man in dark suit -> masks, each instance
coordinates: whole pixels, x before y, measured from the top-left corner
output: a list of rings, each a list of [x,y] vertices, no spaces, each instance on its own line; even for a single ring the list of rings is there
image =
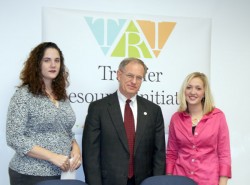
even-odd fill
[[[125,58],[120,64],[117,73],[117,78],[119,82],[119,87],[117,92],[102,99],[91,103],[89,106],[84,129],[82,143],[83,165],[86,182],[90,185],[139,185],[145,178],[156,175],[161,175],[165,174],[165,150],[164,123],[161,108],[157,105],[137,95],[147,70],[146,66],[140,59],[134,58]],[[130,137],[126,127],[127,121],[126,114],[126,109],[132,110],[132,124],[134,129],[130,129],[135,133],[131,135],[136,137],[130,141]],[[126,104],[128,98],[132,102]],[[131,108],[126,108],[127,106]]]

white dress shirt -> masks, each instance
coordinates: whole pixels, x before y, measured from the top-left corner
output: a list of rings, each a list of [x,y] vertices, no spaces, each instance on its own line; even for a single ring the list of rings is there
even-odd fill
[[[130,106],[132,110],[134,118],[135,131],[136,131],[137,121],[137,111],[138,109],[136,96],[138,95],[136,95],[134,96],[131,98],[130,97],[131,103],[130,101]],[[126,102],[127,98],[119,91],[119,89],[117,90],[118,98],[119,102],[121,111],[122,113],[123,121],[124,119],[124,115]]]

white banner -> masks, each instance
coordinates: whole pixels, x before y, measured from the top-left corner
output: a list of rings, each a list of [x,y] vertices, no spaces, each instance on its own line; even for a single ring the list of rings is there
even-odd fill
[[[149,69],[145,79],[139,92],[140,95],[161,106],[164,116],[167,134],[169,121],[170,117],[176,110],[178,106],[177,101],[177,93],[186,75],[195,71],[199,71],[204,73],[209,76],[210,68],[210,51],[211,29],[211,19],[154,16],[150,15],[127,14],[96,12],[74,10],[69,10],[50,8],[43,8],[43,41],[51,41],[57,43],[64,53],[65,63],[69,69],[70,75],[70,86],[68,90],[69,97],[73,108],[76,114],[77,120],[74,130],[76,132],[79,143],[81,143],[81,135],[89,103],[116,91],[118,84],[116,78],[116,71],[121,60],[126,57],[137,57],[141,59],[145,62]],[[83,179],[82,170],[78,175],[78,179]]]

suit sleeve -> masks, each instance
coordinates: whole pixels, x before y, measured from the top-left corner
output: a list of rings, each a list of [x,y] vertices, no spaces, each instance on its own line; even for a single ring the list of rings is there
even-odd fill
[[[155,122],[156,126],[155,131],[155,143],[154,158],[153,160],[154,164],[153,175],[161,175],[165,174],[165,137],[164,126],[164,122],[162,112],[160,107],[158,107],[157,115],[156,118]]]
[[[82,140],[82,152],[83,164],[83,168],[85,175],[85,181],[90,185],[102,185],[101,175],[100,158],[100,123],[98,111],[97,108],[99,108],[92,103],[89,106],[88,113],[86,118],[85,123]]]

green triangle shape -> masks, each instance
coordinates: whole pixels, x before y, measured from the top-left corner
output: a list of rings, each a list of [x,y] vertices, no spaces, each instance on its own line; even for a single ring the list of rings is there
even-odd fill
[[[147,58],[152,58],[152,56],[150,53],[149,49],[146,45],[144,40],[143,33],[139,32],[139,31],[133,21],[131,21],[128,26],[127,28],[121,37],[121,38],[116,46],[113,51],[111,55],[113,57],[128,57]]]

